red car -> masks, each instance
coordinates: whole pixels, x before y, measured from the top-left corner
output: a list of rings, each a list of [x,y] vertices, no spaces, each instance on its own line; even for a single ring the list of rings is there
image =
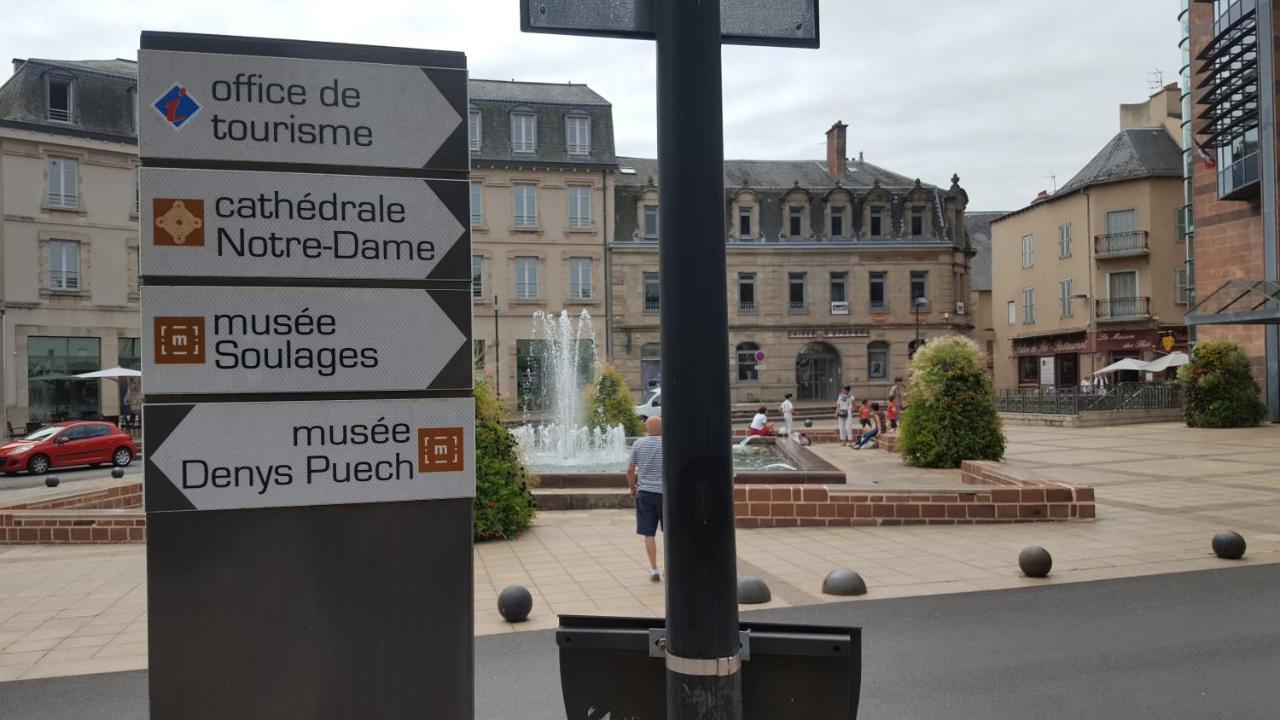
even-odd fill
[[[25,470],[34,475],[43,474],[51,468],[84,465],[94,466],[109,463],[118,467],[129,466],[138,452],[132,437],[112,423],[99,421],[74,421],[48,425],[23,438],[0,446],[0,470],[6,474],[14,474]]]

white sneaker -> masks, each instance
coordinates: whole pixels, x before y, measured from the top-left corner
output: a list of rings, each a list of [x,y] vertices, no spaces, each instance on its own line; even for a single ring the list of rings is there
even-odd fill
[[[652,569],[650,575],[650,581],[656,583],[661,582],[661,575],[658,569]]]

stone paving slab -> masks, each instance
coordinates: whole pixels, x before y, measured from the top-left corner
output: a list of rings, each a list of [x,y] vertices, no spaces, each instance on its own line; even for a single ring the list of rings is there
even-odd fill
[[[1069,482],[1083,478],[1097,486],[1098,519],[1094,522],[1011,525],[835,528],[780,528],[738,531],[739,573],[763,576],[770,583],[774,598],[766,608],[846,600],[820,595],[822,577],[837,566],[855,569],[868,581],[870,599],[1023,587],[1280,562],[1280,433],[1280,427],[1225,431],[1195,431],[1176,425],[1078,429],[1009,428],[1010,464],[1041,477]],[[0,681],[146,668],[145,547],[140,545],[0,546]],[[512,542],[485,543],[475,547],[475,632],[484,635],[555,627],[557,613],[657,616],[664,614],[664,586],[650,581],[630,510],[541,512],[531,529]],[[816,446],[825,459],[869,482],[894,480],[932,486],[958,476],[958,471],[920,471],[907,468],[891,453]],[[496,614],[497,592],[514,582],[528,586],[536,602],[529,622],[512,626]],[[1046,581],[1024,578],[1016,568],[1016,554],[1027,544],[1044,545],[1054,556],[1054,571]],[[1245,560],[1228,563],[1212,556],[1209,544],[1214,531],[1238,528],[1250,543]],[[1119,452],[1140,456],[1120,469],[1110,455]]]

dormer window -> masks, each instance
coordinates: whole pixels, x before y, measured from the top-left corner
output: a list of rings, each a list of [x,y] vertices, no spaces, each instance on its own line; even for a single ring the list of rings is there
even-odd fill
[[[752,212],[750,208],[746,207],[740,207],[738,214],[738,223],[739,237],[745,240],[749,240],[753,238],[752,229]]]
[[[788,210],[788,234],[792,237],[800,237],[803,233],[803,209],[798,206],[791,206]]]
[[[566,143],[568,155],[590,155],[590,118],[586,116],[578,116],[574,115],[566,117]]]
[[[47,80],[47,119],[58,122],[71,122],[73,117],[74,87],[72,79],[67,77],[49,76]]]
[[[913,207],[911,210],[911,236],[921,236],[925,234],[925,210],[921,207]]]
[[[482,116],[479,110],[473,109],[469,111],[468,125],[469,147],[470,151],[477,152],[481,150],[482,134]]]
[[[836,207],[831,209],[831,238],[837,238],[845,236],[845,209],[842,207]]]
[[[884,233],[883,208],[878,206],[870,208],[869,215],[869,234],[874,237],[883,236]]]
[[[518,153],[532,153],[536,152],[537,120],[535,115],[531,113],[512,113],[511,117],[512,131],[512,151]]]

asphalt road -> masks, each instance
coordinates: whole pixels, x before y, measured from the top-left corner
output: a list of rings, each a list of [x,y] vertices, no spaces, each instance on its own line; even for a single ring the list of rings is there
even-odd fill
[[[816,624],[856,624],[864,627],[862,719],[1039,720],[1108,718],[1165,720],[1170,718],[1268,720],[1280,716],[1280,564],[1114,581],[1069,584],[1030,589],[847,603],[750,613],[751,619]],[[551,631],[484,637],[477,640],[477,718],[481,720],[562,720],[556,651]],[[0,683],[0,717],[28,720],[146,719],[146,672]]]
[[[110,478],[111,467],[107,464],[94,468],[85,466],[68,468],[56,468],[52,470],[45,476],[35,476],[24,473],[16,475],[0,475],[0,500],[4,499],[4,491],[9,490],[44,486],[47,475],[54,475],[58,477],[62,485],[73,484],[80,481]],[[134,462],[124,469],[126,479],[133,475],[141,475],[142,469],[141,458],[135,458]]]

